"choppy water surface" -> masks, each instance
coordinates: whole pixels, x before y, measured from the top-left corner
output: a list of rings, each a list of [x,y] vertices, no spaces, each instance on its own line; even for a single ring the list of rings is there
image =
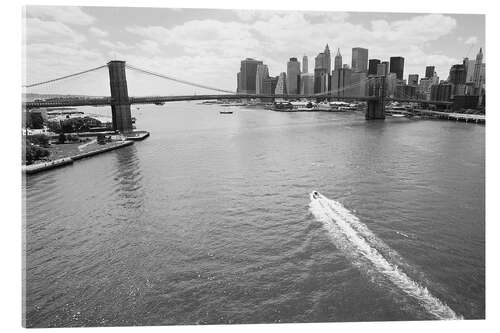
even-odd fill
[[[238,108],[233,115],[219,115],[220,106],[204,106],[193,103],[174,103],[161,106],[142,106],[134,111],[138,127],[151,131],[151,137],[132,146],[77,162],[73,165],[26,178],[26,318],[28,327],[119,325],[156,325],[179,324],[399,320],[484,318],[484,140],[484,126],[457,122],[389,118],[384,121],[366,122],[362,113],[284,113]],[[311,199],[309,193],[314,189],[322,193],[321,199]],[[98,108],[88,108],[91,113],[109,111]]]

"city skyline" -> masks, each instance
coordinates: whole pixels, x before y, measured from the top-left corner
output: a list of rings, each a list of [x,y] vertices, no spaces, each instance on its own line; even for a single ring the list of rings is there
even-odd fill
[[[413,73],[424,77],[426,66],[435,66],[438,77],[445,79],[451,66],[462,61],[463,56],[473,59],[479,47],[484,47],[484,15],[366,13],[268,11],[134,8],[134,17],[129,16],[133,9],[123,8],[89,7],[26,7],[26,54],[29,59],[26,76],[28,82],[37,82],[105,63],[111,59],[122,59],[132,64],[137,63],[162,73],[205,84],[216,81],[221,88],[236,90],[234,75],[238,71],[241,59],[249,57],[263,61],[268,66],[270,75],[276,76],[286,71],[286,63],[292,56],[301,59],[305,54],[311,61],[328,43],[334,57],[339,47],[345,64],[351,64],[351,48],[362,47],[369,50],[368,57],[388,61],[391,56],[401,56],[405,58],[404,78]],[[193,93],[192,89],[176,84],[163,88],[131,83],[131,95],[165,93],[162,89],[174,93]],[[104,82],[91,88],[97,93],[109,93],[108,83]]]

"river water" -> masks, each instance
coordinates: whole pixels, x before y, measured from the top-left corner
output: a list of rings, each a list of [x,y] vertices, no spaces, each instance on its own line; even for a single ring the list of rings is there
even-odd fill
[[[219,114],[221,106],[186,103],[133,107],[138,127],[152,133],[145,141],[57,169],[25,178],[26,289],[26,323],[28,327],[151,325],[237,323],[312,322],[485,318],[485,126],[449,121],[400,119],[389,117],[384,121],[365,121],[363,113],[284,113],[234,107],[232,116]],[[315,189],[322,194],[317,201],[308,195]],[[86,108],[91,112],[110,112],[105,108]]]

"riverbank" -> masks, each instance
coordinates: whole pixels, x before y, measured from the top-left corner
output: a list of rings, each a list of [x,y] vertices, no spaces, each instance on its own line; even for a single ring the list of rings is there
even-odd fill
[[[78,144],[62,144],[49,148],[52,159],[49,161],[28,165],[22,165],[22,172],[29,174],[33,174],[72,164],[75,161],[120,148],[134,144],[134,141],[128,140],[124,141],[113,141],[100,146],[98,143],[92,143],[83,147]]]

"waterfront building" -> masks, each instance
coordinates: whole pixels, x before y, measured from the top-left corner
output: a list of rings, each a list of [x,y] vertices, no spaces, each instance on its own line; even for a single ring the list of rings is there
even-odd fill
[[[386,96],[393,97],[395,94],[395,92],[397,84],[397,77],[396,73],[388,73],[385,80],[386,84],[385,93]]]
[[[340,53],[340,50],[339,47],[336,55],[334,59],[334,70],[341,69],[343,64],[342,63],[342,57]]]
[[[435,72],[435,66],[426,66],[425,77],[426,78],[430,78],[434,76]]]
[[[352,56],[351,67],[354,72],[366,72],[367,70],[368,58],[368,49],[363,48],[359,47],[354,47],[356,48],[352,48]]]
[[[251,58],[247,58],[241,61],[239,80],[239,92],[246,94],[256,94],[256,86],[257,66],[263,64],[263,62]]]
[[[300,62],[298,62],[297,58],[293,57],[287,62],[287,81],[286,85],[288,94],[297,94],[299,93],[300,81]]]
[[[378,59],[369,59],[368,71],[368,75],[378,75],[378,65],[382,62]]]
[[[286,79],[286,74],[287,73],[283,72],[279,75],[275,90],[275,94],[278,95],[283,95],[287,94]]]
[[[398,80],[403,80],[404,64],[404,58],[400,56],[396,56],[398,57],[390,57],[390,67],[389,72],[391,73],[395,73]]]
[[[452,94],[455,95],[464,95],[465,93],[466,74],[466,70],[465,59],[463,64],[456,64],[451,67],[450,69],[448,81],[453,85]]]
[[[480,48],[480,50],[476,57],[474,71],[473,77],[473,81],[475,85],[478,88],[480,86],[482,79],[482,63],[483,57],[482,48]]]
[[[440,84],[435,84],[431,86],[431,95],[430,99],[434,101],[448,101],[452,98],[452,93],[453,85],[449,83],[438,83]]]
[[[377,65],[377,76],[387,76],[388,74],[388,62],[382,62],[378,64]]]
[[[419,79],[419,75],[417,74],[409,74],[408,79],[408,85],[416,87],[417,86],[418,86]]]
[[[268,66],[264,64],[259,64],[257,65],[256,78],[256,94],[262,94],[264,89],[263,88],[264,80],[268,78],[269,76]]]
[[[263,91],[262,93],[266,95],[274,95],[279,78],[279,76],[275,76],[277,77],[268,77],[263,80]]]
[[[474,80],[475,60],[473,60],[467,59],[466,64],[467,62],[466,73],[466,83],[470,83],[469,82],[473,83],[474,81]]]
[[[329,77],[331,70],[331,59],[330,50],[328,44],[327,44],[324,51],[318,54],[315,59],[314,80],[314,92],[317,93],[325,92],[329,90],[329,84],[325,85],[327,86],[326,91],[324,82],[325,78],[325,74]]]
[[[313,95],[314,93],[314,74],[310,73],[305,73],[301,75],[300,82],[300,94],[305,95]]]
[[[333,71],[331,79],[331,92],[332,96],[349,96],[350,93],[349,88],[351,86],[352,70],[349,68],[345,67]]]
[[[237,75],[237,93],[240,93],[241,91],[241,72],[238,72]]]
[[[302,59],[302,73],[308,73],[308,58],[305,54]]]

